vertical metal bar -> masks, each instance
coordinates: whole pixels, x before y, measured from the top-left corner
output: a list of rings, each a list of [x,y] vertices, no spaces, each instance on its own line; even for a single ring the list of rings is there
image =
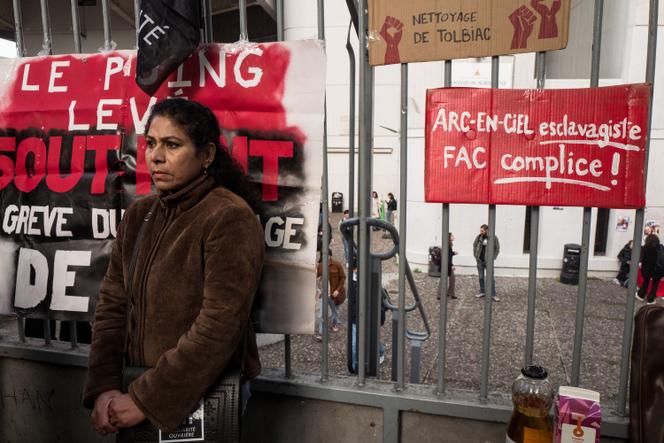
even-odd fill
[[[392,354],[391,377],[391,381],[398,383],[394,388],[398,391],[402,389],[401,385],[399,383],[399,360],[400,350],[399,345],[400,322],[400,313],[398,309],[391,311],[392,317]]]
[[[134,0],[133,5],[134,3],[134,9],[135,31],[135,45],[137,49],[138,47],[138,43],[140,24],[140,0]]]
[[[52,342],[51,332],[50,325],[50,320],[45,318],[42,322],[44,335],[45,346],[51,346]]]
[[[286,378],[292,378],[292,343],[290,334],[285,334],[284,347],[285,373]],[[278,41],[284,41],[284,27],[283,4],[284,0],[277,0],[277,37]]]
[[[352,26],[352,22],[349,24],[346,47],[349,57],[349,75],[350,79],[349,84],[350,89],[349,100],[349,184],[348,201],[349,217],[354,217],[355,211],[354,207],[355,205],[355,118],[356,114],[355,112],[356,92],[355,83],[356,67],[355,54],[352,46],[350,40]]]
[[[630,349],[634,318],[633,317],[635,300],[632,296],[636,291],[638,266],[634,265],[630,267],[628,296],[625,309],[621,365],[620,372],[617,411],[619,415],[626,415],[627,389],[629,375]],[[654,85],[656,61],[658,21],[658,6],[659,0],[650,0],[646,70],[646,82]],[[641,247],[641,236],[643,231],[644,215],[644,209],[640,208],[636,212],[633,241],[633,257],[640,257]],[[648,133],[646,137],[645,156],[644,186],[646,186],[647,180],[651,128],[652,124],[652,115],[654,88],[650,94],[648,121]]]
[[[70,0],[71,5],[72,27],[74,41],[75,53],[82,53],[80,30],[80,24],[79,15],[78,0]]]
[[[583,214],[583,221],[581,250],[579,272],[579,280],[576,313],[571,382],[572,386],[578,386],[580,378],[580,371],[582,348],[585,309],[587,293],[587,278],[590,244],[590,231],[592,208],[588,207],[584,207]],[[590,87],[597,87],[599,82],[600,57],[601,49],[601,38],[603,11],[603,0],[595,0],[595,4],[593,32],[593,41],[592,50]]]
[[[538,242],[540,206],[532,206],[530,216],[530,237],[528,294],[527,318],[526,335],[526,342],[524,362],[524,366],[532,365],[534,342],[535,316],[536,299],[537,277]]]
[[[327,130],[327,113],[325,109],[323,140],[323,162],[321,200],[322,208],[323,241],[322,248],[320,252],[322,257],[322,291],[321,298],[323,325],[323,335],[321,367],[321,381],[327,381],[329,368],[328,366],[329,322],[328,304],[329,296],[329,257],[328,253],[330,240],[328,226],[329,222],[328,205],[328,173]],[[324,7],[323,0],[318,0],[318,39],[325,41],[325,36]],[[246,3],[245,6],[245,18],[244,31],[246,34]],[[243,0],[240,3],[242,8]]]
[[[205,43],[212,43],[214,39],[213,34],[212,9],[211,0],[204,0],[202,5],[203,9],[204,29],[204,35]]]
[[[446,348],[446,339],[448,312],[447,296],[448,292],[448,277],[447,272],[442,271],[447,269],[449,259],[446,250],[450,247],[448,235],[449,229],[449,219],[450,209],[448,203],[444,203],[442,207],[442,227],[441,236],[442,240],[441,255],[441,275],[439,296],[440,302],[439,335],[438,360],[438,376],[437,393],[440,395],[444,394],[446,386],[445,383]],[[444,64],[444,87],[450,87],[452,80],[452,60],[446,60]]]
[[[539,218],[540,210],[539,206],[534,206],[530,208],[530,229],[529,252],[529,265],[528,298],[526,334],[526,343],[524,361],[524,366],[532,365],[534,342],[535,316],[536,299],[537,277],[538,242],[539,224]],[[545,85],[545,60],[546,52],[537,52],[536,57],[537,89],[544,89]]]
[[[77,327],[77,322],[75,321],[69,321],[70,334],[70,338],[71,348],[75,350],[78,346]]]
[[[367,303],[369,295],[369,284],[371,264],[369,259],[370,251],[370,233],[367,223],[367,219],[370,215],[371,189],[371,169],[373,142],[373,69],[368,63],[368,19],[367,0],[359,0],[358,4],[359,24],[359,58],[360,62],[359,83],[359,116],[360,120],[359,137],[359,185],[358,204],[360,223],[360,232],[358,249],[359,261],[359,296],[358,329],[359,333],[358,348],[358,385],[364,385],[365,377],[366,347]]]
[[[292,350],[291,342],[291,338],[290,334],[286,334],[285,337],[285,350],[284,348],[285,354],[285,378],[292,378],[292,366],[291,361],[292,363],[291,348]]]
[[[484,311],[483,343],[482,350],[481,382],[480,387],[480,401],[486,401],[488,397],[489,362],[490,354],[491,326],[492,307],[494,286],[494,243],[496,219],[496,205],[489,205],[488,218],[489,216],[489,229],[488,242],[486,254],[486,279],[485,287],[486,291]],[[499,56],[492,56],[492,67],[491,84],[492,88],[497,88],[499,79]]]
[[[240,40],[248,40],[247,25],[247,5],[246,0],[239,0],[240,29]],[[319,12],[319,39],[320,37],[320,10]],[[319,0],[319,8],[323,5]]]
[[[411,361],[410,376],[409,381],[413,384],[420,384],[420,374],[421,370],[420,366],[421,362],[421,356],[422,340],[416,339],[412,340],[411,349]]]
[[[18,57],[22,57],[25,56],[25,52],[23,32],[22,17],[21,0],[13,0],[14,21],[15,25],[15,33],[16,37],[17,53]]]
[[[277,41],[284,41],[284,0],[276,0],[276,7],[277,29]]]
[[[52,55],[52,45],[51,32],[49,12],[48,5],[48,0],[40,0],[40,5],[42,25],[43,34],[42,51],[45,51],[48,55]]]
[[[406,299],[406,268],[407,260],[406,256],[407,236],[407,207],[408,149],[408,64],[401,64],[401,109],[400,132],[400,202],[399,223],[399,269],[398,278],[399,294],[398,305],[399,309],[398,340],[397,385],[397,390],[403,390],[405,381],[405,367],[406,325],[407,318],[405,309]],[[415,369],[411,365],[411,372]]]
[[[109,7],[108,0],[102,0],[102,16],[103,20],[104,40],[104,51],[111,51],[113,48],[112,44],[110,16],[110,12]]]
[[[25,319],[20,313],[17,317],[17,326],[19,338],[20,343],[24,343],[26,342],[25,329]]]

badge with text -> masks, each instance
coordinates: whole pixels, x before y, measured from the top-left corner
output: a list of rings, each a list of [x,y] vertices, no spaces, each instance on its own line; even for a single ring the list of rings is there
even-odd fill
[[[640,84],[587,89],[545,90],[516,90],[449,88],[429,90],[427,97],[425,187],[426,202],[504,204],[548,206],[588,206],[610,208],[639,208],[645,206],[644,171],[650,85]]]
[[[159,430],[159,442],[187,442],[202,441],[205,439],[204,422],[204,403],[201,401],[198,408],[184,420],[184,422],[177,427],[175,431],[166,433]]]

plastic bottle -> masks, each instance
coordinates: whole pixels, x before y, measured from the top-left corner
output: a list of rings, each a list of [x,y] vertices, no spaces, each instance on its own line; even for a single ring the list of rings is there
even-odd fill
[[[539,366],[529,366],[521,370],[521,374],[515,381],[512,387],[512,398],[514,406],[514,410],[508,425],[506,439],[506,443],[550,443],[552,439],[552,428],[548,416],[554,397],[554,390],[548,378],[546,369]]]

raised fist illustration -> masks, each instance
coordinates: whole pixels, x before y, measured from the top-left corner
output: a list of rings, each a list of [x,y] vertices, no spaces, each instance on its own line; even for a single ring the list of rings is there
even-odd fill
[[[400,63],[400,57],[398,49],[398,46],[402,38],[403,28],[403,23],[396,18],[389,16],[387,16],[384,23],[381,27],[380,34],[387,44],[384,63],[389,64]]]
[[[556,15],[561,7],[561,0],[554,0],[550,9],[542,2],[545,0],[531,0],[531,5],[541,17],[540,27],[538,37],[540,39],[558,37],[558,31]]]
[[[514,28],[514,32],[511,45],[511,49],[522,49],[527,47],[527,41],[533,30],[533,25],[537,18],[529,8],[524,5],[522,5],[510,14],[509,18]]]

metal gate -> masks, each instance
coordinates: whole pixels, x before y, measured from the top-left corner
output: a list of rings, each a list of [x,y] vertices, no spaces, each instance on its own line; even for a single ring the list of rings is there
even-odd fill
[[[408,64],[401,64],[400,178],[400,207],[398,249],[399,263],[398,302],[394,309],[397,319],[394,383],[387,385],[367,377],[367,360],[375,360],[377,349],[362,332],[358,335],[357,375],[333,380],[329,376],[329,322],[327,309],[323,310],[322,362],[319,374],[293,374],[291,337],[285,337],[285,359],[283,368],[269,371],[254,385],[257,389],[268,392],[382,408],[384,416],[383,440],[391,443],[399,440],[399,415],[401,411],[416,410],[426,413],[488,421],[504,421],[510,412],[510,407],[492,402],[489,397],[490,347],[493,297],[484,297],[484,309],[480,388],[476,395],[463,397],[449,392],[446,386],[446,350],[448,312],[447,293],[447,272],[441,272],[440,289],[437,383],[433,390],[429,386],[406,383],[406,345],[413,337],[407,335],[406,320],[413,308],[406,305],[406,292],[408,263],[406,257],[408,219],[407,215],[408,115]],[[359,296],[358,330],[366,331],[370,320],[371,272],[370,248],[373,111],[374,68],[368,64],[368,39],[367,0],[346,0],[359,41],[360,53],[355,54],[349,40],[347,46],[350,61],[349,202],[350,217],[358,218]],[[579,280],[575,324],[571,384],[578,385],[582,358],[582,344],[585,316],[592,207],[584,207],[583,214]],[[635,301],[633,297],[627,297],[624,321],[617,412],[604,421],[603,435],[623,438],[627,436],[626,410],[630,353]],[[78,348],[75,324],[71,325],[71,351],[61,344],[43,351],[31,348],[26,344],[24,318],[18,318],[19,342],[26,346],[0,345],[4,355],[82,366],[86,364],[86,351]],[[528,366],[533,360],[540,207],[531,207],[527,320],[523,364]],[[595,0],[590,88],[598,86],[604,0]],[[654,84],[658,9],[658,0],[650,0],[646,73],[645,82]],[[456,210],[451,204],[442,204],[441,269],[446,270],[448,263],[450,212]],[[40,0],[43,31],[42,54],[52,54],[52,41],[47,0]],[[328,224],[328,159],[326,122],[322,187],[323,226]],[[102,0],[104,38],[103,50],[111,50],[114,46],[111,35],[110,8],[117,5],[111,0]],[[13,0],[18,56],[25,56],[21,0]],[[354,133],[356,99],[359,103],[359,164],[357,170],[359,189],[355,193]],[[633,256],[639,257],[644,219],[644,207],[636,210]],[[78,0],[70,0],[75,51],[81,52]],[[537,88],[544,88],[546,76],[546,52],[536,54]],[[284,39],[284,0],[276,0],[277,39]],[[212,1],[204,0],[206,43],[212,41]],[[494,271],[493,242],[488,242],[487,292],[491,293]],[[240,35],[247,36],[247,1],[239,0]],[[325,41],[324,1],[318,0],[318,38]],[[492,57],[491,87],[497,88],[499,79],[499,57]],[[496,205],[488,205],[489,236],[496,232]],[[444,62],[444,86],[452,86],[452,60]],[[632,265],[629,276],[629,294],[635,293],[638,268]],[[45,345],[52,345],[50,322],[44,319]],[[328,280],[328,255],[323,253],[323,282]],[[330,233],[323,228],[323,252],[329,247]],[[134,0],[135,23],[138,30],[138,0]],[[355,94],[356,65],[359,72],[359,94]],[[329,299],[327,284],[323,285],[323,300]],[[646,142],[646,166],[650,141],[649,136]],[[358,214],[353,212],[357,200]]]

